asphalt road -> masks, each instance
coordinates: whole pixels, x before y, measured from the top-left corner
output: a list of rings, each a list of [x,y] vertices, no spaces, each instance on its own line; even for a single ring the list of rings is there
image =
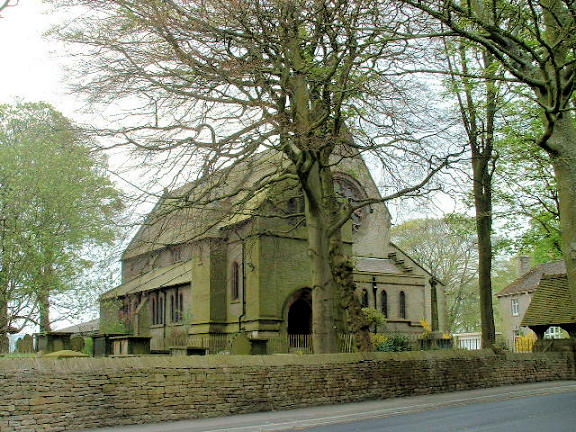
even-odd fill
[[[488,403],[477,403],[463,406],[449,407],[413,414],[388,417],[343,424],[335,424],[328,426],[302,429],[307,432],[445,432],[569,432],[576,432],[576,392],[527,397]]]
[[[562,381],[499,387],[495,388],[412,397],[390,399],[378,401],[309,408],[206,419],[94,429],[99,432],[264,432],[291,431],[322,432],[514,432],[576,432],[576,381]]]

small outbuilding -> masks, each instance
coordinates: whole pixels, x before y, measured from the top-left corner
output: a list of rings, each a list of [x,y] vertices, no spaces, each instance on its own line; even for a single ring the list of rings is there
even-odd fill
[[[553,275],[544,275],[541,280],[522,321],[522,326],[528,327],[535,332],[539,339],[543,339],[546,331],[552,326],[559,327],[568,332],[571,338],[576,337],[576,306],[573,302],[568,287],[568,283],[566,274],[557,274]]]

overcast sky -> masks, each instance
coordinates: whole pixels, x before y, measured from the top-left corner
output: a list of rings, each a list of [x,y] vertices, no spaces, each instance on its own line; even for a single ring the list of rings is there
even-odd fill
[[[0,102],[5,103],[13,102],[18,98],[28,102],[44,101],[49,103],[70,118],[79,118],[75,110],[81,106],[80,101],[67,94],[60,63],[62,52],[56,43],[45,40],[42,36],[57,20],[55,14],[46,13],[51,8],[40,0],[21,0],[17,6],[4,9],[1,13],[0,24],[1,57],[0,78]]]

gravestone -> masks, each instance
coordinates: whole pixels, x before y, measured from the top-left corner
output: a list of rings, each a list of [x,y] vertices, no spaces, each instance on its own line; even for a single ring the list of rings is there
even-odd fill
[[[83,352],[84,346],[85,345],[84,338],[81,336],[75,336],[70,339],[71,349],[71,350],[79,352]]]
[[[16,352],[19,353],[32,353],[34,352],[33,345],[33,339],[31,335],[27,334],[26,335],[18,340],[17,339],[16,346]]]

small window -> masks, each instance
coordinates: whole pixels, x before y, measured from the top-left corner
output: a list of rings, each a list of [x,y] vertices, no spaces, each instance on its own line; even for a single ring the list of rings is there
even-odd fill
[[[240,291],[240,272],[239,265],[236,261],[232,263],[231,286],[231,296],[232,300],[237,300],[239,299]]]
[[[368,293],[366,289],[364,289],[362,290],[361,299],[361,306],[364,308],[369,306],[369,302]]]
[[[301,193],[297,195],[297,196],[289,198],[287,202],[287,213],[290,214],[304,213],[305,209],[305,202],[304,197],[302,193]]]
[[[548,328],[544,334],[544,339],[562,339],[565,337],[561,328],[556,326],[552,326]]]
[[[405,319],[406,319],[407,314],[406,313],[406,296],[404,291],[401,291],[399,297],[399,306],[400,318]]]
[[[519,316],[519,300],[517,299],[512,299],[511,301],[511,305],[512,315],[515,316]]]
[[[388,317],[388,307],[387,294],[385,290],[384,289],[381,293],[381,310],[382,314],[386,317]]]
[[[182,247],[178,246],[177,246],[172,249],[172,261],[173,263],[182,261]]]

